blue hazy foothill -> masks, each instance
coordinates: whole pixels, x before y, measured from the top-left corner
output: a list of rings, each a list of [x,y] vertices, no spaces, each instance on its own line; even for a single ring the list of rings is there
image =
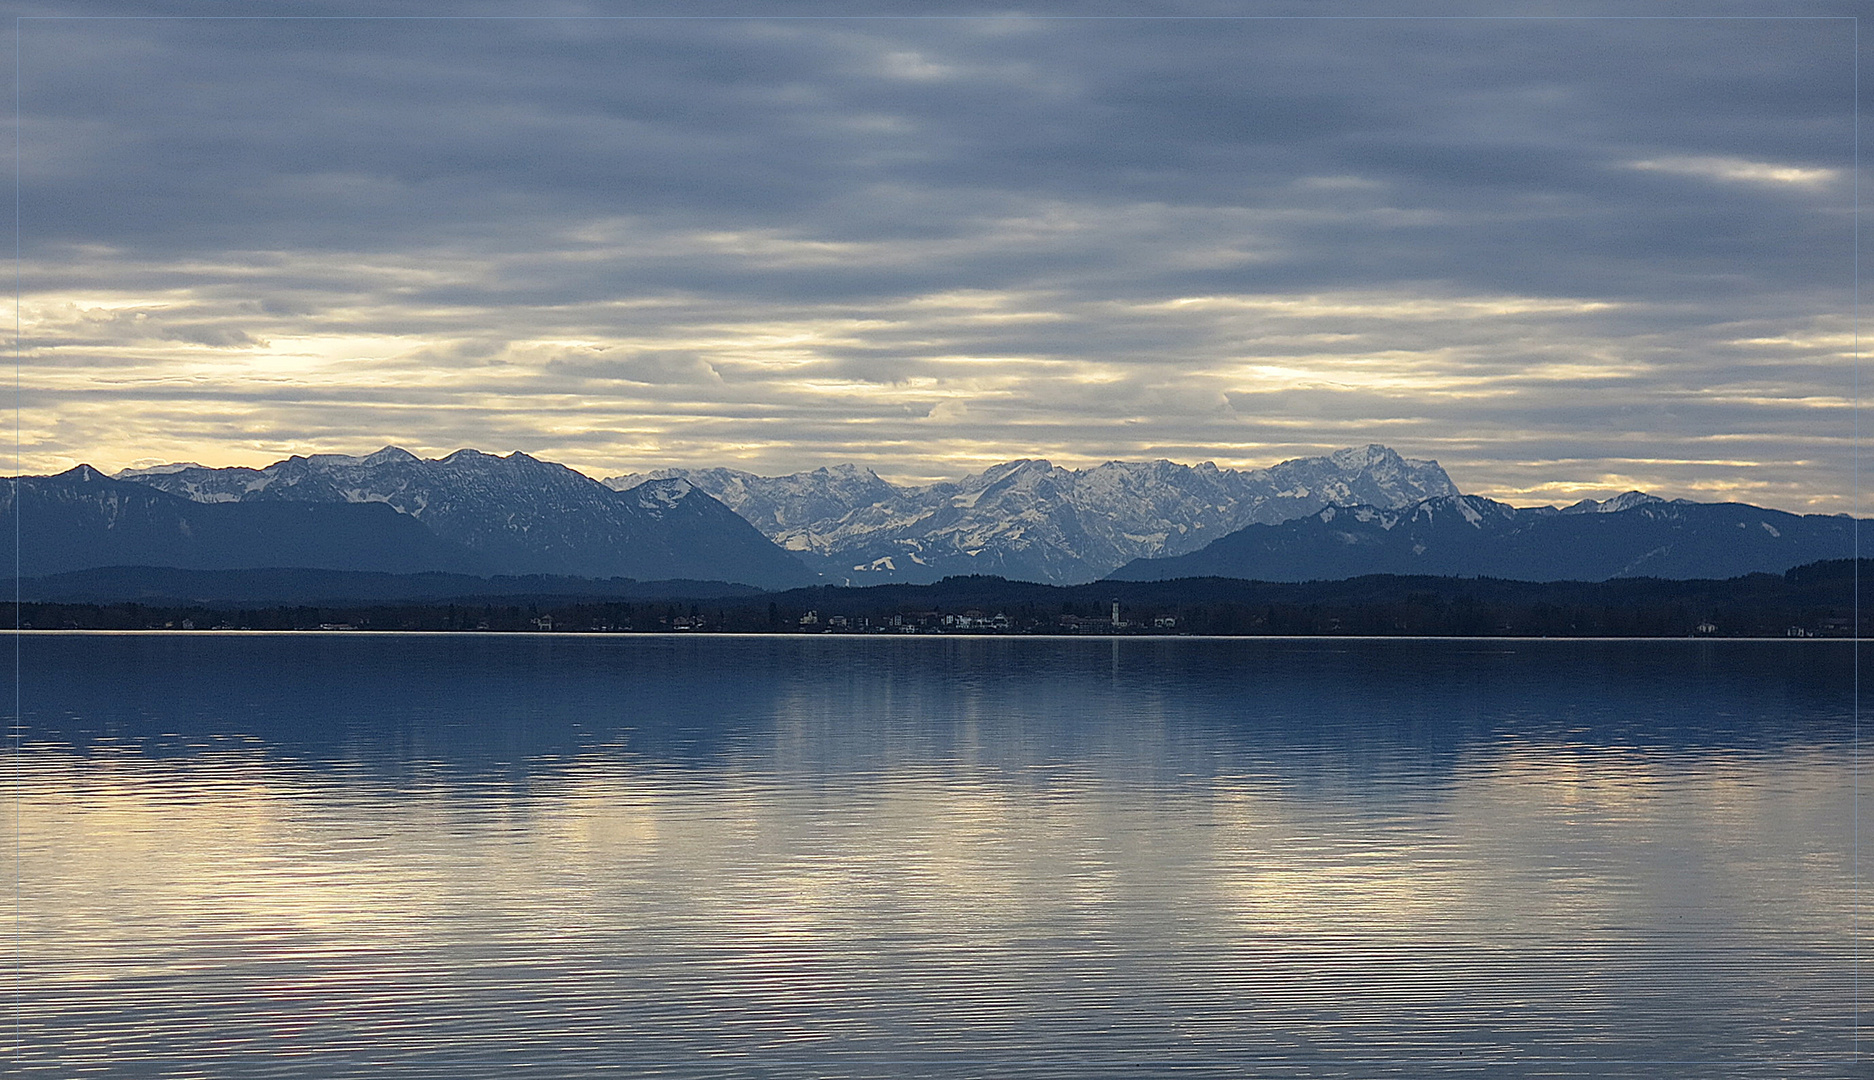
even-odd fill
[[[1111,574],[1111,580],[1161,580],[1192,577],[1231,577],[1273,581],[1334,580],[1369,574],[1484,576],[1529,581],[1602,581],[1617,578],[1728,578],[1848,556],[1856,547],[1856,521],[1846,516],[1800,515],[1736,503],[1703,504],[1643,497],[1626,499],[1611,511],[1598,505],[1574,512],[1546,508],[1520,509],[1477,496],[1435,498],[1399,511],[1376,507],[1332,507],[1279,525],[1251,525],[1186,556],[1132,562]]]

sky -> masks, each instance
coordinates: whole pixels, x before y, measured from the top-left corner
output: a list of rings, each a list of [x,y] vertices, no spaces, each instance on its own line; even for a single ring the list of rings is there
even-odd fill
[[[130,9],[102,2],[30,7],[19,27],[19,468],[28,474],[182,461],[255,467],[299,453],[522,451],[601,477],[665,467],[724,466],[772,475],[850,461],[916,484],[1036,456],[1070,467],[1157,458],[1251,468],[1373,441],[1443,465],[1462,490],[1529,506],[1627,491],[1831,513],[1856,511],[1855,25],[1836,7],[1786,5],[1775,18],[1071,18],[1137,7],[974,8],[950,18],[846,17],[854,8],[768,5],[765,17],[589,19],[602,8],[561,3],[550,19],[110,18]],[[406,2],[373,10],[409,16],[500,14],[513,9]],[[227,12],[227,4],[137,7],[161,16]],[[1153,9],[1202,17],[1246,8],[1198,2]],[[1494,4],[1476,9],[1547,16],[1564,8]],[[356,10],[312,0],[294,15]]]

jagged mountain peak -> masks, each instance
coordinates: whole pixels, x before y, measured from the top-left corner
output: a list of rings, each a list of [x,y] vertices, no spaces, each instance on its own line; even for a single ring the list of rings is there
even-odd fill
[[[1631,490],[1604,500],[1584,499],[1563,508],[1560,512],[1566,514],[1593,513],[1614,513],[1626,510],[1636,506],[1667,502],[1663,498],[1635,490]]]
[[[1078,475],[1072,471],[1062,468],[1045,459],[1021,459],[990,467],[979,474],[982,488],[1013,482],[1019,483],[1026,482],[1031,483],[1048,477]]]
[[[146,467],[127,467],[112,475],[114,479],[133,480],[141,476],[169,474],[194,469],[203,469],[207,467],[195,462],[179,462]]]
[[[374,454],[368,455],[353,455],[333,453],[296,454],[265,468],[274,469],[290,463],[301,463],[324,467],[342,466],[365,467],[374,464],[371,459],[383,453],[383,449]],[[395,448],[385,447],[386,450]]]
[[[1014,477],[1034,478],[1067,471],[1059,468],[1047,459],[1017,459],[992,466],[975,475],[956,482],[961,487],[987,487]]]
[[[1364,504],[1326,506],[1308,517],[1325,524],[1341,521],[1377,524],[1379,528],[1389,530],[1404,524],[1421,524],[1453,520],[1474,528],[1484,527],[1489,521],[1513,519],[1523,510],[1477,495],[1454,494],[1435,496],[1404,507],[1387,507]]]
[[[866,479],[875,480],[879,479],[875,471],[870,468],[851,463],[844,463],[828,466],[822,466],[814,469],[812,475],[833,478],[861,480]]]
[[[694,485],[680,477],[653,479],[632,488],[624,494],[635,498],[640,506],[650,509],[660,511],[674,506],[698,491]]]
[[[504,455],[488,453],[471,448],[462,448],[434,461],[441,463],[454,464],[504,463],[516,465],[541,464],[564,468],[556,463],[545,461],[518,450],[511,451]],[[421,462],[425,460],[411,456],[407,460],[413,462]]]
[[[1333,452],[1327,456],[1336,466],[1347,469],[1369,468],[1375,465],[1402,463],[1404,459],[1395,451],[1389,447],[1374,443],[1359,447],[1344,448]]]
[[[1514,519],[1518,513],[1515,507],[1477,495],[1454,494],[1427,499],[1403,511],[1415,520],[1429,520],[1438,515],[1454,515],[1473,528],[1482,527],[1490,519]]]
[[[363,464],[373,466],[394,462],[411,462],[419,460],[416,455],[393,445],[388,445],[361,459]]]

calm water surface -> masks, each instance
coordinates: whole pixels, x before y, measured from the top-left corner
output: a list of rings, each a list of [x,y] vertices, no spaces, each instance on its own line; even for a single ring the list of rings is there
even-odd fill
[[[1831,642],[1285,641],[177,634],[24,635],[22,740],[14,762],[19,860],[17,1076],[388,1077],[895,1077],[1871,1076],[1856,1060],[1853,645]]]

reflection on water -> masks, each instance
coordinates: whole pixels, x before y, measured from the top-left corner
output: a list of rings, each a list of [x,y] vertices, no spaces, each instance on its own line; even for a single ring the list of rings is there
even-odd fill
[[[27,635],[22,748],[16,760],[22,905],[21,1075],[192,1076],[830,1076],[1836,1076],[1854,1073],[1854,776],[1851,647],[1845,643],[466,637],[199,635]]]

